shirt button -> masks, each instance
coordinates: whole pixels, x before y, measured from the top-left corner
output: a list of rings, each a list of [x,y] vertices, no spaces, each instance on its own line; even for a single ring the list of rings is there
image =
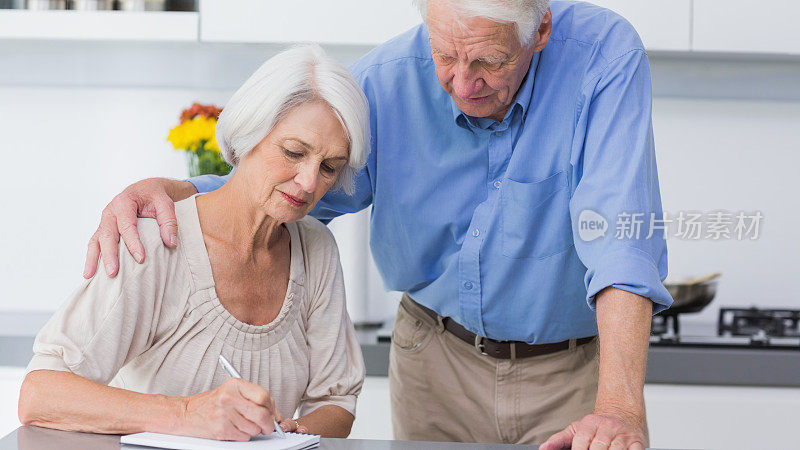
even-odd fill
[[[480,233],[479,229],[475,228],[477,229],[474,229],[472,234],[473,234],[474,237],[478,237],[480,234]]]
[[[498,181],[494,181],[493,185],[495,189],[500,189],[502,183],[500,182],[502,181],[496,180]]]
[[[471,290],[473,288],[473,284],[469,281],[468,281],[464,283],[464,288],[467,290]]]

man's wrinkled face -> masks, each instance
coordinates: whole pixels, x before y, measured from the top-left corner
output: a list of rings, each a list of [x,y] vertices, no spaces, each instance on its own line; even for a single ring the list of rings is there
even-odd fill
[[[514,99],[517,91],[529,68],[536,41],[524,47],[520,44],[516,29],[512,24],[500,23],[484,18],[460,18],[447,1],[430,1],[428,9],[429,36],[438,82],[453,99],[460,110],[470,116],[491,118],[501,121]]]

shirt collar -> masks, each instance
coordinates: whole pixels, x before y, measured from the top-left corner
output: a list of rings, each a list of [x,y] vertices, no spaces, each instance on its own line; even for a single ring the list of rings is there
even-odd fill
[[[450,96],[449,99],[454,120],[456,124],[470,128],[476,127],[485,129],[494,124],[498,124],[510,122],[514,112],[519,106],[524,116],[528,112],[534,86],[536,69],[537,70],[541,52],[538,52],[533,55],[529,69],[518,90],[514,102],[507,112],[502,122],[498,122],[491,119],[471,117],[463,113],[457,106],[454,100]]]

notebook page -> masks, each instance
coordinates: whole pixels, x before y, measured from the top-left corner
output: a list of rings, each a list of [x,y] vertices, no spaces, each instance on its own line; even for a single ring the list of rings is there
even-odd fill
[[[253,450],[301,450],[314,448],[319,445],[320,435],[299,434],[287,432],[285,438],[280,438],[274,433],[267,435],[260,435],[252,437],[250,441],[246,442],[220,441],[215,440],[147,432],[121,436],[120,444],[127,444],[168,449],[185,450],[205,450],[228,449]]]

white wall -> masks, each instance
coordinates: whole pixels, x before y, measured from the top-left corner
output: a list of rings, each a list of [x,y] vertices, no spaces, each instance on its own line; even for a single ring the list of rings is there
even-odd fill
[[[184,155],[173,150],[165,140],[169,128],[175,124],[181,109],[196,99],[212,102],[223,102],[228,96],[218,91],[101,88],[15,87],[0,87],[0,128],[3,138],[2,149],[5,162],[0,189],[5,195],[0,223],[0,279],[5,289],[0,305],[3,310],[53,310],[80,281],[86,244],[99,220],[99,213],[116,193],[132,182],[151,175],[182,177],[186,175]]]
[[[793,278],[800,268],[797,256],[800,252],[800,241],[796,231],[800,218],[795,181],[797,168],[800,164],[800,146],[796,131],[800,118],[800,102],[700,100],[659,98],[655,103],[654,127],[664,210],[674,214],[681,210],[711,211],[715,210],[748,211],[760,210],[764,216],[759,237],[756,241],[723,240],[717,241],[668,239],[671,273],[677,275],[699,275],[715,271],[723,272],[717,297],[712,305],[695,319],[716,320],[716,305],[733,306],[800,307],[800,300],[793,285]]]

